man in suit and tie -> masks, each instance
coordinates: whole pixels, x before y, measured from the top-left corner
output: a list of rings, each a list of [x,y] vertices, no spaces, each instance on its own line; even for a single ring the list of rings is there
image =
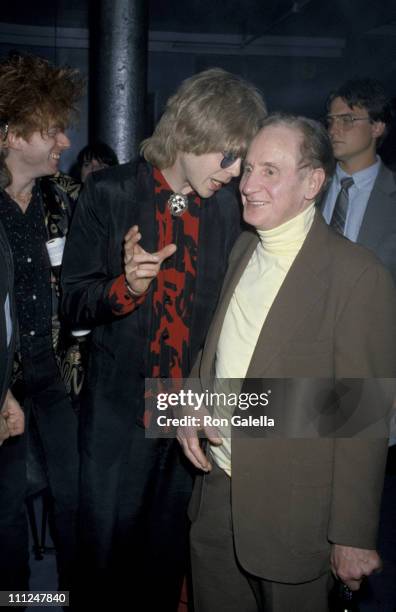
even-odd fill
[[[396,280],[396,175],[384,165],[376,151],[386,134],[392,118],[390,99],[381,83],[374,79],[355,79],[346,82],[329,95],[327,103],[327,119],[328,131],[337,163],[336,171],[326,195],[322,198],[321,207],[325,220],[347,238],[371,249],[382,261]],[[381,512],[378,547],[383,561],[383,572],[370,577],[364,598],[364,606],[370,606],[369,601],[379,600],[393,609],[396,605],[396,561],[394,529],[394,508],[396,501],[396,438],[392,437],[389,449]],[[347,194],[341,185],[349,185]],[[364,607],[367,611],[376,608]]]
[[[391,102],[380,82],[373,79],[356,79],[346,82],[330,95],[327,102],[327,114],[326,118],[329,134],[337,164],[335,173],[325,196],[322,201],[322,209],[325,220],[348,238],[373,250],[396,279],[396,175],[384,165],[376,151],[385,136],[391,121]],[[341,205],[339,196],[343,181],[347,186],[348,196]]]
[[[351,384],[360,391],[351,394],[349,408],[358,419],[363,415],[367,392],[382,379],[396,376],[396,292],[390,275],[371,253],[339,236],[327,226],[313,204],[333,172],[334,161],[329,140],[324,129],[314,121],[300,117],[274,115],[264,120],[264,126],[249,147],[240,186],[245,220],[253,229],[242,234],[231,254],[219,304],[209,330],[203,353],[192,371],[204,387],[209,379],[244,379],[245,388],[250,379],[262,380],[262,388],[267,390],[267,380],[275,381],[277,389],[286,378],[283,397],[274,411],[285,431],[301,431],[295,435],[241,435],[233,427],[230,439],[224,429],[205,429],[211,448],[206,456],[199,446],[197,428],[180,428],[177,436],[187,457],[207,474],[197,479],[190,508],[192,568],[196,611],[264,612],[323,612],[328,609],[327,600],[331,571],[353,590],[359,589],[362,578],[380,567],[380,559],[375,549],[379,506],[387,444],[384,430],[370,437],[370,427],[353,438],[342,435],[304,435],[304,419],[315,413],[320,424],[332,408],[336,416],[341,413],[343,391]],[[391,389],[387,396],[378,395],[378,403],[368,402],[372,425],[391,404]],[[325,393],[309,393],[323,382],[330,386]],[[292,417],[282,423],[282,413]]]

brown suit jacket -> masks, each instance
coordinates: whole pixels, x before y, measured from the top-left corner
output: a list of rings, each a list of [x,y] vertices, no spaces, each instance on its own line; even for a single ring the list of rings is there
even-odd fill
[[[296,583],[311,580],[328,570],[331,542],[364,548],[375,548],[380,495],[382,489],[387,442],[385,438],[369,438],[351,439],[330,437],[298,439],[268,436],[232,436],[232,508],[236,552],[240,563],[250,573],[269,580]],[[313,224],[269,312],[258,339],[247,373],[247,379],[277,379],[286,377],[334,380],[334,386],[340,379],[396,377],[396,292],[390,275],[375,257],[365,249],[350,242],[328,227],[317,212]],[[258,242],[255,232],[244,232],[232,252],[219,304],[210,328],[199,366],[202,388],[207,385],[215,370],[215,353],[225,314],[234,290]],[[202,483],[198,480],[190,508],[190,517],[194,520],[199,510]],[[374,415],[384,410],[383,397],[369,403]],[[288,407],[288,414],[298,415],[305,398]],[[363,394],[358,392],[355,409],[359,412]]]

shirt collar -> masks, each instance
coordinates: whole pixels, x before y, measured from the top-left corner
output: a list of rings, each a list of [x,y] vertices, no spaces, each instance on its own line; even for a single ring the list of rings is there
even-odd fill
[[[315,213],[315,206],[312,202],[304,211],[280,225],[270,230],[257,230],[264,250],[280,255],[283,253],[290,253],[294,250],[298,250],[305,239],[312,224]]]
[[[381,161],[380,157],[376,154],[376,162],[368,167],[361,170],[357,172],[352,175],[354,181],[354,185],[358,189],[365,189],[371,186],[375,180],[377,176],[379,169]],[[344,178],[350,176],[341,169],[339,163],[337,163],[335,176],[336,178],[337,185],[340,189],[341,185],[340,181]]]

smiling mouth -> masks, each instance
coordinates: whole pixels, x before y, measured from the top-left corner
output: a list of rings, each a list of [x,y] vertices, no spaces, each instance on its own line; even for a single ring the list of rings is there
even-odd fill
[[[51,153],[50,157],[55,160],[57,161],[60,160],[60,154],[55,153]]]
[[[266,202],[260,201],[246,201],[246,205],[259,208],[260,207],[262,207],[266,205]]]
[[[222,182],[217,180],[218,179],[211,178],[211,182],[214,190],[218,190],[222,188],[225,183]]]

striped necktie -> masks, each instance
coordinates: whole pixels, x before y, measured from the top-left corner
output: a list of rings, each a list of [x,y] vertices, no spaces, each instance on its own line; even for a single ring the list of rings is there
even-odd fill
[[[349,201],[349,196],[348,192],[350,187],[355,183],[352,177],[344,177],[341,181],[341,188],[337,197],[331,219],[330,224],[335,230],[341,234],[344,234],[345,223],[346,219]]]

